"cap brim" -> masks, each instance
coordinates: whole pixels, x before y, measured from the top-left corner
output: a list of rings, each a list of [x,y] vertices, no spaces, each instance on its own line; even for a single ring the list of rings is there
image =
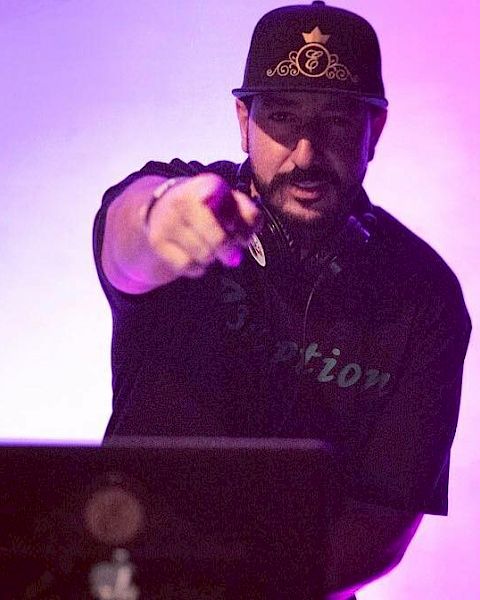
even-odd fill
[[[347,90],[340,90],[337,88],[324,88],[316,90],[309,88],[295,87],[297,88],[291,90],[279,89],[273,89],[270,87],[260,87],[256,88],[236,88],[232,90],[232,94],[239,99],[250,96],[266,93],[271,93],[280,92],[285,93],[292,92],[303,92],[316,94],[327,93],[331,93],[343,95],[360,99],[370,104],[383,108],[387,108],[388,102],[385,98],[381,98],[377,96],[371,96],[364,94]]]

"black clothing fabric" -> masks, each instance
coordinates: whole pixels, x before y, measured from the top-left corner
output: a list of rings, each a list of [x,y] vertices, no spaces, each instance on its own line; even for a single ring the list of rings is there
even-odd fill
[[[100,260],[107,207],[136,178],[153,173],[171,178],[213,171],[235,187],[239,165],[224,161],[205,166],[197,162],[186,163],[176,159],[169,163],[151,162],[106,192],[94,226],[94,254],[100,280],[113,314],[112,370],[113,374],[113,412],[105,436],[156,435],[318,438],[328,442],[336,454],[343,488],[352,497],[378,505],[424,513],[447,515],[449,460],[458,417],[463,364],[471,327],[458,280],[442,259],[430,247],[380,207],[368,205],[378,221],[372,238],[363,252],[351,251],[343,271],[330,280],[307,281],[300,277],[282,283],[282,276],[272,277],[247,254],[236,270],[214,264],[201,279],[181,278],[164,287],[136,296],[117,291],[104,276]]]

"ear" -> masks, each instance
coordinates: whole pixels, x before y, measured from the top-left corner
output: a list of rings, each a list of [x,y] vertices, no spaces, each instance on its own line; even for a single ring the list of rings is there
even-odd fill
[[[239,122],[241,137],[241,144],[242,150],[246,153],[248,153],[248,123],[249,113],[246,105],[241,100],[237,98],[236,101],[236,107],[237,117]]]
[[[368,160],[370,161],[373,159],[375,152],[375,148],[385,125],[387,117],[387,110],[381,109],[375,110],[375,109],[371,111],[370,124],[370,129],[369,152],[369,156]]]

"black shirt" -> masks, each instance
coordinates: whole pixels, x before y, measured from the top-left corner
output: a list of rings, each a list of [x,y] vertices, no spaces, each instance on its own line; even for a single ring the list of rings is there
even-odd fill
[[[369,205],[378,222],[365,251],[352,250],[345,258],[345,268],[336,277],[319,281],[301,277],[286,280],[281,268],[270,274],[247,255],[237,270],[214,264],[200,280],[182,278],[162,288],[139,295],[126,294],[112,287],[101,270],[100,257],[106,213],[109,204],[126,186],[142,175],[193,176],[202,172],[215,172],[235,187],[238,165],[225,161],[206,166],[174,160],[170,164],[151,162],[106,193],[94,224],[94,246],[97,269],[113,313],[112,367],[113,375],[113,412],[105,436],[132,435],[184,435],[321,438],[335,451],[345,492],[363,501],[418,512],[446,515],[450,449],[457,425],[463,364],[471,327],[458,280],[441,258],[426,244],[381,208]]]

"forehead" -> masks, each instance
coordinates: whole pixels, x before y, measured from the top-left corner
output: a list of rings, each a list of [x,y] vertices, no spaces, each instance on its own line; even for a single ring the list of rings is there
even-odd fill
[[[285,92],[275,93],[258,94],[253,101],[259,103],[256,105],[266,108],[286,108],[311,112],[319,112],[329,110],[338,110],[350,112],[357,112],[365,110],[366,104],[363,100],[346,95],[335,93],[327,93],[325,92],[319,93]]]

